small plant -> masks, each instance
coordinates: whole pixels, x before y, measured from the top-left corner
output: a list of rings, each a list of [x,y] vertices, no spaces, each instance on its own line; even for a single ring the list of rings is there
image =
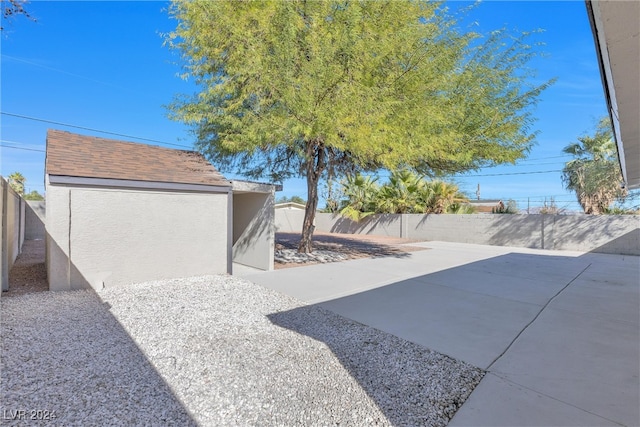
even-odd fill
[[[553,197],[551,197],[549,202],[548,204],[546,198],[543,205],[539,212],[540,214],[551,215],[558,215],[562,213],[561,209],[558,207]]]
[[[494,207],[493,207],[491,212],[494,214],[517,214],[518,212],[517,203],[513,199],[508,200],[506,205],[500,200],[498,204]]]
[[[630,208],[623,208],[616,206],[604,209],[603,214],[608,215],[640,215],[640,208],[634,208],[636,209]]]

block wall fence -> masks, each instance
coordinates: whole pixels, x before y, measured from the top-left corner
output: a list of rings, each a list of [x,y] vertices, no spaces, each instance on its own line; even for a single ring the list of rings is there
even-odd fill
[[[640,215],[608,215],[598,216],[576,215],[507,215],[485,214],[453,215],[387,214],[372,215],[359,222],[348,220],[336,214],[318,213],[315,220],[316,231],[339,233],[381,235],[428,241],[438,241],[557,250],[568,250],[640,256]],[[276,210],[275,220],[277,232],[301,232],[304,210]]]

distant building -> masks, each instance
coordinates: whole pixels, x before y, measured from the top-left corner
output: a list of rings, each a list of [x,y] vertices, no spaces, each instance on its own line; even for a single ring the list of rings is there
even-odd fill
[[[474,207],[477,213],[491,213],[493,209],[497,207],[501,201],[500,199],[482,199],[480,200],[470,200],[469,203],[472,207]]]

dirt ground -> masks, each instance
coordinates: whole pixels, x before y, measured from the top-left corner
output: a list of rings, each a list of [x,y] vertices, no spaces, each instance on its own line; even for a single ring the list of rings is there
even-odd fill
[[[373,257],[395,256],[399,254],[422,250],[426,249],[422,247],[412,246],[409,244],[416,242],[415,240],[391,237],[387,236],[375,236],[356,234],[340,234],[334,233],[314,232],[313,239],[313,244],[314,250],[326,250],[338,252],[345,255],[350,259]],[[297,249],[300,238],[300,233],[288,233],[278,232],[275,237],[276,243],[275,249]],[[275,269],[295,267],[310,264],[285,263],[275,262]]]
[[[9,291],[3,293],[3,297],[8,297],[35,292],[48,291],[47,275],[45,265],[45,247],[44,240],[25,240],[22,248],[22,252],[17,258],[9,274]]]

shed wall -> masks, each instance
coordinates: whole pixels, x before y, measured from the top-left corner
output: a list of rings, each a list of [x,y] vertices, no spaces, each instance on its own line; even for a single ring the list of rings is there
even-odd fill
[[[76,187],[49,185],[46,192],[47,216],[47,270],[51,291],[92,287],[97,289],[145,281],[210,274],[227,274],[228,254],[227,193],[195,193]]]
[[[233,198],[233,261],[244,265],[263,270],[274,270],[274,221],[273,192],[267,193],[234,193]]]

